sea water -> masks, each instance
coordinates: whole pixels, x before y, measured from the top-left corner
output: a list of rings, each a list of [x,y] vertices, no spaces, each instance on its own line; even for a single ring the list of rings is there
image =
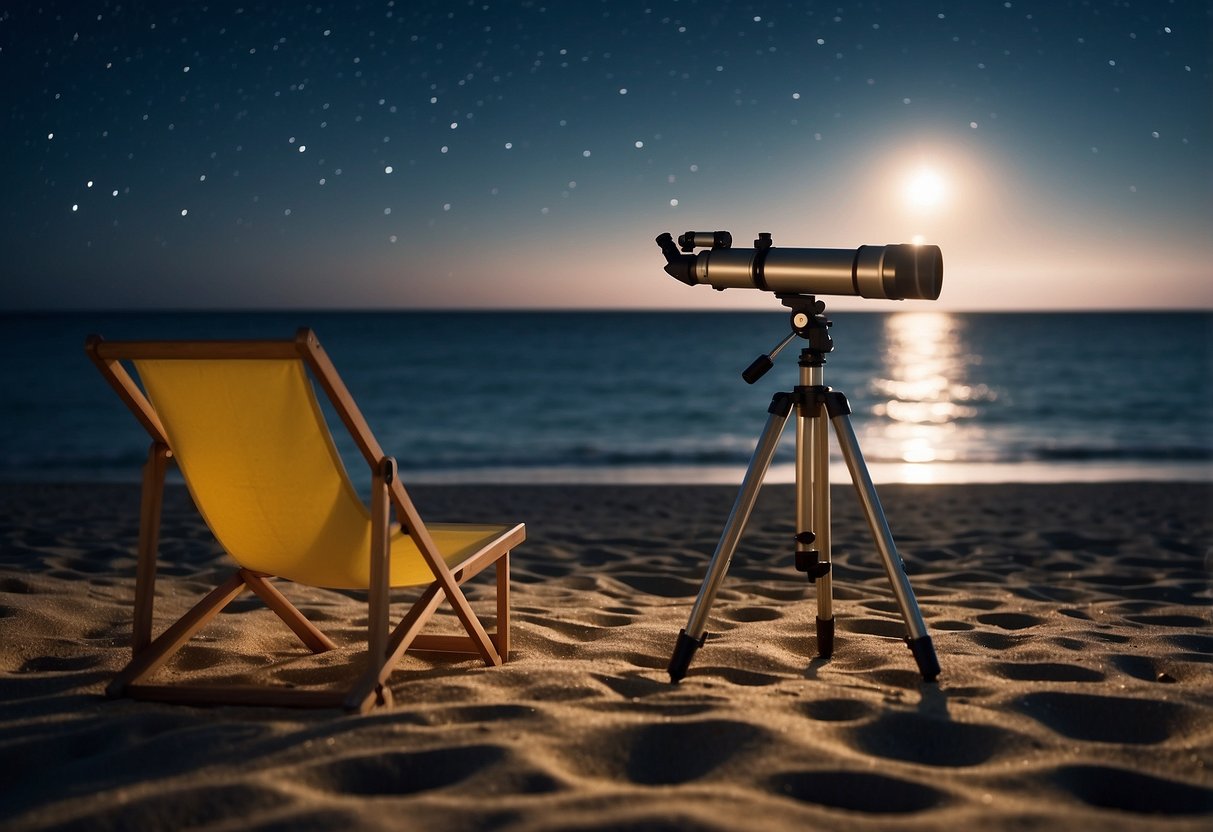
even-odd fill
[[[84,313],[0,316],[0,478],[10,481],[137,480],[149,439],[84,355],[84,338],[93,331],[113,340],[140,338],[291,338],[301,325],[314,328],[385,450],[398,458],[403,474],[413,482],[739,482],[776,394],[799,383],[799,338],[778,355],[774,369],[751,387],[739,372],[790,332],[786,314],[718,312],[443,312],[343,313],[294,311],[269,313]],[[829,314],[834,348],[826,357],[825,383],[846,394],[863,456],[876,481],[943,482],[1138,479],[1213,480],[1213,313],[964,314],[927,312]],[[794,479],[793,418],[766,481]],[[356,481],[367,475],[350,442],[338,442]],[[834,442],[832,476],[847,478]]]

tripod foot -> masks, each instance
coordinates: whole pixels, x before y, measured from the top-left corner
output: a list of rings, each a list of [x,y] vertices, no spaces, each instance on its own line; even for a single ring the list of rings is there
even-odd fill
[[[941,671],[931,639],[928,634],[916,639],[906,639],[917,664],[924,681],[929,682],[934,682]]]
[[[699,640],[692,637],[683,629],[679,633],[675,648],[668,669],[672,685],[676,684],[685,676],[691,660],[696,650],[703,645],[706,638],[706,633]]]
[[[825,619],[818,617],[816,620],[816,627],[818,654],[820,658],[827,659],[831,657],[833,652],[835,627],[833,618]]]

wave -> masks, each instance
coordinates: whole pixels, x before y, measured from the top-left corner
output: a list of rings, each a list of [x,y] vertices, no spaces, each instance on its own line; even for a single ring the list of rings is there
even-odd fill
[[[1213,462],[1213,450],[1205,447],[1191,446],[1158,447],[1150,446],[1131,447],[1125,446],[1111,447],[1102,446],[1096,447],[1039,448],[1033,455],[1033,459],[1041,461],[1073,461],[1160,462],[1182,461],[1203,462]]]

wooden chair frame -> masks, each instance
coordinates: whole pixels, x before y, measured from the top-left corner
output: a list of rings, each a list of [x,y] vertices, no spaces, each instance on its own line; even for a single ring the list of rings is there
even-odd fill
[[[453,567],[445,562],[397,474],[397,462],[383,452],[357,406],[312,330],[302,327],[293,341],[106,341],[95,334],[86,341],[86,353],[153,439],[143,471],[141,511],[133,622],[132,660],[107,687],[107,695],[196,704],[238,704],[341,708],[362,713],[393,701],[387,680],[408,649],[477,654],[489,666],[499,666],[509,657],[509,553],[525,539],[525,526],[519,523]],[[157,685],[143,681],[163,665],[205,625],[245,590],[252,590],[315,653],[337,647],[268,580],[271,576],[241,568],[153,639],[153,608],[163,491],[172,450],[157,413],[122,362],[130,359],[189,359],[300,359],[328,398],[368,464],[372,473],[370,571],[367,662],[365,670],[347,690],[303,690],[265,686]],[[393,509],[402,528],[410,535],[435,578],[393,630],[390,626],[389,550]],[[496,633],[486,632],[459,586],[492,564],[496,571]],[[467,633],[462,636],[429,636],[419,633],[445,597]]]

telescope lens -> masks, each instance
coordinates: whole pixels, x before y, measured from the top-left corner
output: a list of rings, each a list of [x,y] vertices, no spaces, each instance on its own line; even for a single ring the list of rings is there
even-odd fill
[[[941,292],[943,276],[942,252],[938,246],[897,244],[889,246],[885,258],[886,275],[891,268],[895,291],[888,296],[899,299],[916,299],[937,300]]]

